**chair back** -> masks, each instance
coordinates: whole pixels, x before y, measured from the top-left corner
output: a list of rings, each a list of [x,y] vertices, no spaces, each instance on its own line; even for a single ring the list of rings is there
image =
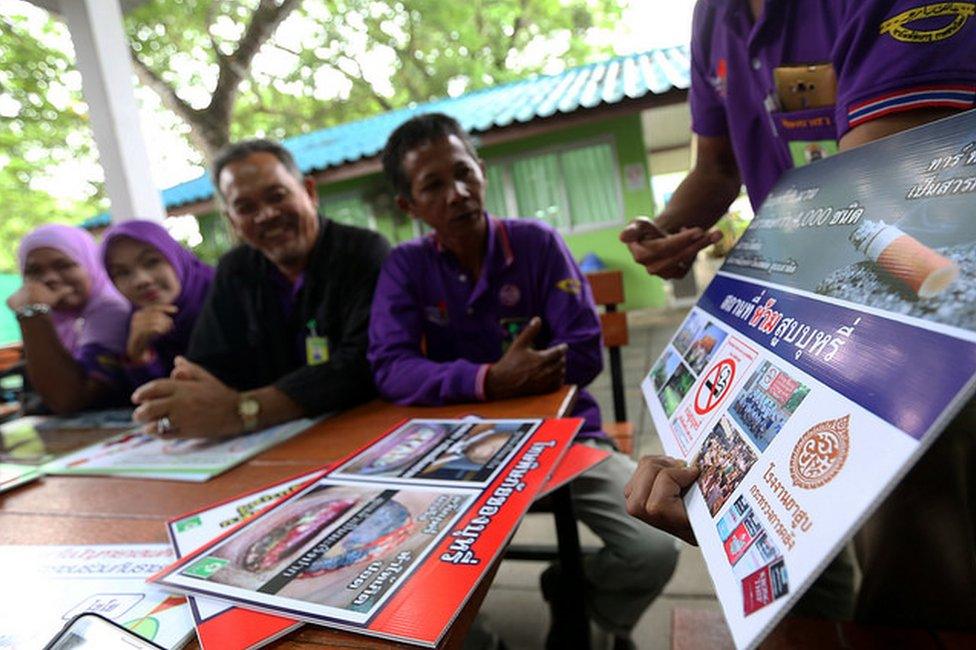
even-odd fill
[[[609,269],[585,274],[590,285],[596,304],[604,308],[600,315],[604,344],[607,348],[614,348],[626,346],[629,342],[629,334],[627,326],[626,314],[617,310],[617,306],[624,302],[624,289],[622,271]]]

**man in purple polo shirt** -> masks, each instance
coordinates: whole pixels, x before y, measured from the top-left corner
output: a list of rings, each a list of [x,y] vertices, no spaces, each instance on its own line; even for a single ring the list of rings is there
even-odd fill
[[[690,95],[695,165],[656,220],[638,219],[620,234],[638,263],[666,279],[684,276],[698,251],[720,237],[707,231],[726,211],[744,183],[754,208],[758,208],[784,170],[974,106],[976,98],[976,25],[973,2],[937,3],[925,0],[818,0],[800,3],[769,0],[700,0],[695,10],[692,34],[692,79]],[[975,416],[971,404],[948,428],[855,538],[863,577],[855,614],[859,620],[901,625],[968,627],[976,626],[976,474],[970,469],[976,465]],[[695,472],[665,457],[646,457],[628,486],[628,508],[634,515],[690,541],[694,540],[680,496],[695,479]]]
[[[369,356],[377,386],[385,397],[402,404],[436,404],[477,401],[548,392],[567,382],[586,387],[602,370],[601,329],[588,284],[558,234],[538,220],[502,220],[490,216],[484,211],[485,181],[483,166],[463,129],[450,116],[429,113],[409,120],[390,136],[383,155],[384,170],[396,189],[398,207],[434,229],[431,235],[396,247],[381,270],[371,312]],[[636,467],[631,459],[615,451],[609,459],[573,482],[571,490],[577,514],[604,542],[604,548],[584,563],[589,613],[600,627],[615,636],[616,648],[633,647],[628,633],[673,573],[677,554],[673,538],[627,516],[622,495],[624,482]],[[600,411],[592,395],[581,389],[573,415],[585,419],[579,439],[612,451],[612,445],[600,428]],[[559,617],[559,574],[551,569],[543,577],[543,591]],[[553,620],[547,648],[573,648],[573,639],[564,638],[566,627]]]

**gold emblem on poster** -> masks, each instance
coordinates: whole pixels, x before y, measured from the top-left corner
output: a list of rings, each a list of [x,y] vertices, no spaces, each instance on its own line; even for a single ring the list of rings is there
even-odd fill
[[[790,462],[790,474],[794,485],[804,489],[816,489],[830,482],[840,471],[844,465],[848,454],[850,443],[849,427],[850,415],[841,418],[824,421],[814,426],[804,433],[794,447]]]

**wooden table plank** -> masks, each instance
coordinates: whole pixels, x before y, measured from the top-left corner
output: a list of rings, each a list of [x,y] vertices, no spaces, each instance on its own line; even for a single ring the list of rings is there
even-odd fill
[[[7,513],[63,514],[85,516],[150,517],[161,521],[286,479],[298,474],[317,469],[322,465],[307,462],[303,464],[273,465],[244,464],[204,483],[192,483],[160,480],[91,476],[46,476],[33,483],[0,495],[0,511]]]
[[[64,515],[11,513],[0,512],[0,544],[35,545],[112,544],[169,543],[164,521],[140,518],[110,517],[91,517]]]

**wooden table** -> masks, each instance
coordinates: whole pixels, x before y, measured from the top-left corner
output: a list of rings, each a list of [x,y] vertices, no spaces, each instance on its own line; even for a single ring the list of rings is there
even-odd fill
[[[206,482],[193,483],[140,479],[76,476],[50,476],[0,495],[0,544],[69,544],[168,543],[164,522],[179,515],[319,467],[354,451],[401,421],[410,418],[455,418],[472,415],[488,418],[557,417],[568,413],[576,397],[576,387],[566,387],[552,394],[487,403],[431,407],[401,407],[376,400],[319,423],[303,433]],[[307,625],[273,646],[280,648],[411,648],[415,647]],[[496,565],[469,601],[441,645],[445,648],[459,648],[490,584]]]

